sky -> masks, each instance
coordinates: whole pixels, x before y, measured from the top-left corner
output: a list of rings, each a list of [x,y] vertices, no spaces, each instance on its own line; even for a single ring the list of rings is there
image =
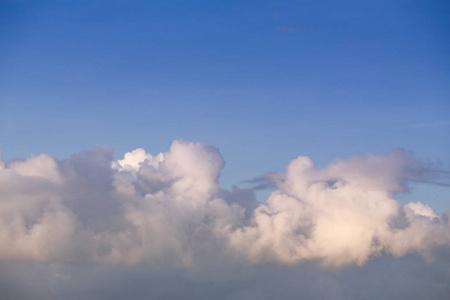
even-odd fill
[[[0,287],[14,286],[8,290],[11,299],[23,299],[38,292],[46,299],[68,296],[97,299],[111,294],[114,289],[108,281],[83,281],[84,274],[111,272],[111,283],[127,277],[136,278],[137,298],[183,295],[233,299],[251,299],[286,292],[285,298],[307,295],[334,299],[361,298],[362,290],[349,288],[356,282],[372,291],[368,299],[427,296],[431,299],[444,299],[449,290],[432,287],[450,285],[448,210],[450,206],[450,19],[450,5],[444,1],[177,1],[25,1],[1,0],[0,5],[0,151],[0,218],[3,227],[0,250]],[[219,271],[228,263],[238,269],[242,260],[251,262],[238,281]],[[349,223],[364,229],[337,240],[323,232],[347,232],[341,218],[354,220]],[[380,278],[391,272],[390,288],[382,293],[369,278]],[[147,281],[158,287],[161,280],[182,287],[170,294],[168,286],[152,292],[146,288]],[[302,284],[296,288],[296,280],[323,281],[324,290]],[[135,232],[157,241],[158,248],[143,246]],[[36,283],[28,268],[37,276],[56,274],[48,282]],[[417,235],[417,244],[397,245],[392,239],[410,239]],[[297,224],[294,231],[306,233],[301,239],[287,231],[288,224]],[[56,236],[51,250],[46,251],[47,236]],[[416,286],[394,281],[407,276]],[[212,220],[207,230],[197,218]],[[210,255],[221,246],[230,250]],[[180,198],[198,208],[184,207]],[[52,232],[55,223],[65,230]],[[289,223],[277,218],[286,215]],[[372,242],[360,237],[374,237]]]

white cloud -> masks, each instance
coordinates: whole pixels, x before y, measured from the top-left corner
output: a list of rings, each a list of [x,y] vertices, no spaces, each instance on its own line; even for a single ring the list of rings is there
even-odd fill
[[[224,161],[217,149],[208,145],[181,141],[174,141],[168,152],[152,155],[141,149],[136,149],[117,161],[112,160],[111,148],[97,148],[92,151],[83,151],[66,160],[58,161],[46,155],[35,156],[23,161],[0,163],[0,261],[35,261],[50,262],[73,261],[156,266],[160,268],[178,267],[195,268],[220,268],[229,264],[263,264],[269,262],[292,265],[307,261],[318,262],[323,266],[335,268],[350,265],[363,265],[373,257],[388,254],[398,257],[415,251],[429,259],[437,248],[450,246],[450,227],[446,215],[440,217],[427,205],[420,202],[410,203],[403,207],[393,198],[394,194],[408,190],[408,180],[417,178],[423,170],[417,171],[417,162],[409,152],[397,148],[388,154],[370,154],[345,160],[336,160],[326,167],[317,168],[310,158],[301,156],[290,162],[285,173],[272,175],[276,188],[265,202],[260,204],[250,212],[241,206],[243,193],[238,191],[228,192],[221,190],[218,181]]]

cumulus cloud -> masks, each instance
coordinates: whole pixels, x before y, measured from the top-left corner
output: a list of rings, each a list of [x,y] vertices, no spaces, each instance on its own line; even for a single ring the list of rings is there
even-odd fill
[[[31,157],[25,160],[0,163],[0,261],[65,262],[91,262],[116,265],[146,265],[158,268],[218,268],[231,264],[258,265],[268,263],[296,265],[302,262],[310,262],[329,268],[365,264],[373,258],[384,255],[400,257],[410,253],[418,253],[430,261],[438,249],[450,247],[450,229],[448,213],[439,216],[429,205],[420,202],[401,205],[392,197],[397,193],[408,191],[408,182],[430,175],[426,168],[407,151],[396,149],[387,154],[369,154],[344,160],[336,160],[326,167],[316,167],[310,158],[301,156],[290,162],[284,173],[267,175],[275,189],[262,204],[256,201],[251,190],[235,188],[231,191],[222,190],[219,185],[220,173],[225,164],[218,150],[210,145],[175,140],[168,151],[154,155],[140,149],[126,153],[122,159],[113,160],[113,149],[101,147],[76,154],[65,160],[59,161],[45,154]]]

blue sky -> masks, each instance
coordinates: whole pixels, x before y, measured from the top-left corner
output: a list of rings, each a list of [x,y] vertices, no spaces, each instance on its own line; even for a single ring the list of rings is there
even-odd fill
[[[153,153],[166,150],[174,138],[212,144],[220,150],[227,163],[221,179],[225,187],[268,172],[281,170],[292,159],[301,154],[310,156],[321,166],[336,158],[371,152],[385,152],[394,147],[401,147],[414,152],[418,158],[439,162],[447,169],[450,164],[450,74],[449,5],[442,1],[131,1],[2,1],[0,8],[0,91],[0,145],[5,159],[45,152],[61,159],[81,149],[88,149],[97,144],[115,146],[117,156],[140,146]],[[412,198],[431,197],[430,201],[439,211],[449,207],[450,195],[448,188],[418,185]]]
[[[450,2],[442,0],[335,0],[230,0],[226,1],[78,0],[51,1],[0,0],[0,290],[2,299],[245,299],[449,299],[450,283]],[[273,190],[254,190],[268,182],[260,177],[270,172],[282,172],[272,177]],[[154,154],[164,151],[164,159],[151,157],[137,147]],[[319,168],[313,168],[308,159],[298,155],[310,156]],[[216,180],[222,165],[225,160],[219,186]],[[95,145],[114,146],[114,158],[108,148]],[[403,183],[414,180],[406,191]]]

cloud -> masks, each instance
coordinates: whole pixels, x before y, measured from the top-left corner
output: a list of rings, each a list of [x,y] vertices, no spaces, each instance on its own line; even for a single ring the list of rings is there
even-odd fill
[[[290,161],[284,173],[264,176],[264,185],[275,189],[263,203],[257,202],[251,189],[222,190],[219,185],[220,172],[226,164],[218,150],[210,145],[175,140],[168,151],[153,155],[140,148],[125,154],[124,159],[114,160],[112,148],[99,147],[75,154],[66,160],[58,161],[44,153],[24,160],[0,163],[0,262],[35,262],[46,263],[77,262],[116,265],[144,265],[153,269],[221,269],[227,266],[254,266],[272,264],[295,266],[302,263],[309,263],[330,269],[363,265],[380,256],[401,257],[410,253],[418,253],[428,260],[435,258],[436,249],[450,248],[450,229],[448,213],[440,216],[428,205],[422,202],[410,203],[402,207],[392,196],[408,190],[408,183],[413,180],[426,180],[430,175],[427,166],[420,163],[407,151],[396,149],[387,154],[369,154],[344,160],[336,160],[326,167],[316,167],[310,158],[302,156]]]
[[[424,123],[419,123],[411,126],[411,128],[422,128],[435,127],[448,126],[450,125],[450,121],[436,121],[432,122]]]
[[[301,32],[310,32],[310,33],[316,30],[308,26],[302,25],[300,26],[299,24],[295,25],[282,15],[278,13],[274,13],[272,16],[272,20],[279,25],[274,28],[278,31],[287,34],[297,34]]]
[[[287,26],[278,26],[277,25],[276,30],[284,33],[296,34],[300,31],[298,29],[293,27]]]
[[[282,25],[277,26],[274,28],[278,31],[289,34],[295,34],[299,33],[300,30],[296,27],[291,25],[291,22],[278,13],[274,13],[272,17],[273,21]],[[304,29],[306,28],[301,28]]]

